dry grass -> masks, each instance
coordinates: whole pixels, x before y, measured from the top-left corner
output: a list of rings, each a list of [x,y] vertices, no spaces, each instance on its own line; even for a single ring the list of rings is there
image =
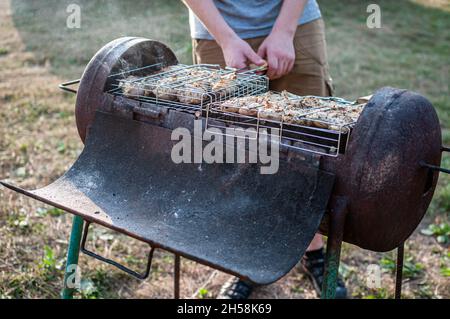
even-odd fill
[[[430,7],[437,8],[445,10],[450,11],[450,1],[448,0],[412,0],[415,2],[422,5]]]
[[[28,9],[42,6],[41,14],[44,18],[49,8],[38,2],[14,1],[18,14],[13,18],[10,1],[0,0],[0,124],[0,178],[10,178],[28,189],[49,184],[68,169],[83,148],[75,129],[73,112],[74,98],[57,91],[57,84],[70,77],[75,77],[98,47],[118,35],[117,30],[129,30],[128,22],[121,20],[109,29],[107,20],[90,16],[86,22],[96,30],[65,42],[52,29],[52,20],[47,24],[26,23]],[[358,6],[347,6],[347,12],[341,12],[339,6],[327,1],[324,5],[324,12],[328,18],[330,53],[339,95],[348,96],[356,91],[366,93],[383,84],[388,84],[419,89],[430,96],[439,109],[444,128],[449,128],[448,75],[448,60],[442,60],[442,53],[448,46],[448,36],[439,34],[437,48],[422,48],[411,44],[418,31],[401,25],[401,31],[409,41],[395,46],[397,29],[388,21],[383,33],[394,37],[383,46],[386,37],[362,29],[352,16]],[[71,216],[1,189],[0,194],[0,298],[58,298],[62,281],[62,271],[70,228]],[[84,256],[79,259],[84,278],[82,298],[170,298],[172,294],[172,275],[173,259],[170,254],[159,252],[154,261],[151,279],[140,282],[111,267]],[[408,242],[407,251],[409,271],[405,283],[404,296],[414,298],[450,298],[450,280],[442,271],[449,268],[450,258],[447,246],[439,245],[433,237],[425,237],[417,231]],[[393,297],[392,254],[382,254],[365,251],[345,244],[341,269],[352,295],[357,298]],[[171,45],[185,61],[189,58],[189,43],[186,31],[186,19],[183,7],[169,8],[173,2],[159,6],[152,4],[152,12],[134,16],[133,22],[140,34],[145,36],[146,22],[154,26],[149,31]],[[221,285],[229,276],[184,259],[182,265],[181,296],[186,297],[215,297]],[[96,228],[91,239],[97,250],[110,257],[123,260],[134,268],[142,269],[147,246]],[[298,269],[294,270],[276,284],[258,290],[254,297],[269,298],[316,298],[311,286]],[[447,179],[442,179],[432,209],[432,215],[423,224],[447,222],[450,208],[450,190]],[[366,288],[366,267],[372,263],[384,265],[382,284],[383,289],[373,290]],[[443,24],[440,12],[423,11],[423,19],[433,20],[435,25]],[[129,10],[108,4],[109,19],[124,15]],[[60,3],[55,15],[56,20],[64,17]],[[374,40],[373,44],[359,45],[369,39]],[[100,6],[91,5],[90,10],[95,12]],[[417,65],[421,58],[425,59],[425,65]],[[175,23],[170,25],[165,22],[168,17]],[[427,36],[430,31],[425,28],[422,32]],[[407,16],[406,20],[413,21],[415,17]],[[396,12],[389,12],[388,17],[394,16]],[[404,56],[399,60],[395,57],[399,54]],[[374,53],[376,47],[384,48]],[[347,78],[355,79],[349,84]]]

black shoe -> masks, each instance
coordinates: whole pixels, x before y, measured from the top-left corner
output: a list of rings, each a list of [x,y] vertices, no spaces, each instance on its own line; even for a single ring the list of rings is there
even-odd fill
[[[253,290],[253,286],[236,277],[229,280],[223,285],[217,298],[218,299],[228,299],[243,300],[249,298]]]
[[[324,278],[325,262],[325,256],[322,248],[314,251],[306,252],[305,256],[301,259],[301,267],[302,271],[306,274],[311,281],[319,297],[320,297],[322,291],[322,287]],[[338,275],[335,298],[338,299],[347,299],[347,290],[345,284]]]

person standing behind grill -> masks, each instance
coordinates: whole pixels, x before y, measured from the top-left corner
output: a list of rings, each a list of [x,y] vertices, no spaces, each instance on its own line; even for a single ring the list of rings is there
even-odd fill
[[[183,0],[189,9],[191,34],[193,41],[193,59],[195,64],[216,64],[241,69],[253,64],[261,66],[267,62],[268,66],[267,75],[270,80],[270,89],[278,91],[286,90],[298,95],[332,96],[333,92],[332,80],[330,76],[326,50],[325,29],[320,10],[316,0],[250,0],[246,1],[230,0]],[[316,290],[320,296],[323,278],[324,262],[323,239],[318,233],[314,238],[301,262],[301,267],[311,280]],[[240,299],[248,299],[254,287],[248,283],[234,277],[222,287],[219,298]],[[336,294],[337,298],[346,298],[347,292],[344,283],[339,279]]]

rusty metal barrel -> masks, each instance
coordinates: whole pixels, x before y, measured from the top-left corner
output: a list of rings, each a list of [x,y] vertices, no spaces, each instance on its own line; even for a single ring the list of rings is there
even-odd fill
[[[377,92],[366,106],[352,133],[346,154],[336,159],[323,158],[325,169],[336,174],[336,178],[334,194],[348,197],[348,213],[345,225],[344,241],[375,251],[386,251],[394,249],[407,239],[417,227],[425,214],[434,193],[439,173],[422,166],[422,162],[438,166],[441,162],[442,144],[440,124],[435,109],[426,98],[412,91],[384,88]]]
[[[441,159],[441,131],[438,117],[432,104],[423,96],[409,91],[390,88],[383,88],[376,93],[366,106],[359,120],[353,129],[346,152],[338,157],[321,157],[321,169],[337,175],[333,195],[347,197],[349,211],[346,219],[344,239],[345,241],[373,251],[387,251],[395,248],[410,236],[422,219],[431,201],[437,183],[439,172],[422,167],[421,162],[439,166]],[[82,77],[76,103],[76,120],[81,140],[85,140],[87,131],[93,120],[96,110],[104,108],[108,103],[104,93],[111,85],[111,75],[116,74],[127,68],[137,68],[158,63],[169,65],[178,63],[175,54],[165,45],[159,42],[142,38],[120,38],[106,45],[93,58],[87,67]],[[328,233],[326,218],[320,227],[324,235]]]

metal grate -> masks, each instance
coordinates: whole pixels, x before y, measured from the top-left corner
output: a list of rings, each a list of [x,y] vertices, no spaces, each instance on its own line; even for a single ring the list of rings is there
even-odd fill
[[[286,92],[268,92],[268,78],[253,71],[238,72],[232,69],[222,69],[217,65],[202,64],[198,65],[187,65],[179,64],[171,66],[156,64],[115,74],[113,88],[108,92],[114,94],[178,110],[191,112],[206,116],[206,131],[237,137],[234,133],[227,134],[227,128],[252,128],[254,133],[248,132],[243,137],[255,140],[263,132],[278,128],[280,145],[290,148],[335,157],[345,152],[352,129],[364,105],[358,105],[340,98],[309,96],[299,96]],[[276,104],[275,108],[267,107]]]
[[[212,133],[220,132],[224,135],[232,135],[227,133],[229,128],[236,128],[253,129],[244,136],[257,139],[261,132],[265,132],[278,128],[280,145],[290,148],[312,152],[317,154],[335,157],[344,152],[348,142],[351,131],[359,116],[364,106],[338,98],[307,96],[301,97],[285,92],[280,93],[269,92],[259,96],[240,98],[234,98],[225,102],[212,103],[208,106],[206,114],[206,130]]]
[[[117,79],[116,83],[110,93],[121,95],[138,100],[181,110],[194,111],[204,110],[209,103],[224,101],[230,98],[261,94],[268,90],[268,79],[264,76],[258,75],[253,71],[238,72],[233,69],[222,69],[217,65],[202,64],[196,65],[188,65],[178,64],[170,66],[155,65],[125,72],[118,75],[114,75]],[[148,75],[141,76],[144,70]]]

